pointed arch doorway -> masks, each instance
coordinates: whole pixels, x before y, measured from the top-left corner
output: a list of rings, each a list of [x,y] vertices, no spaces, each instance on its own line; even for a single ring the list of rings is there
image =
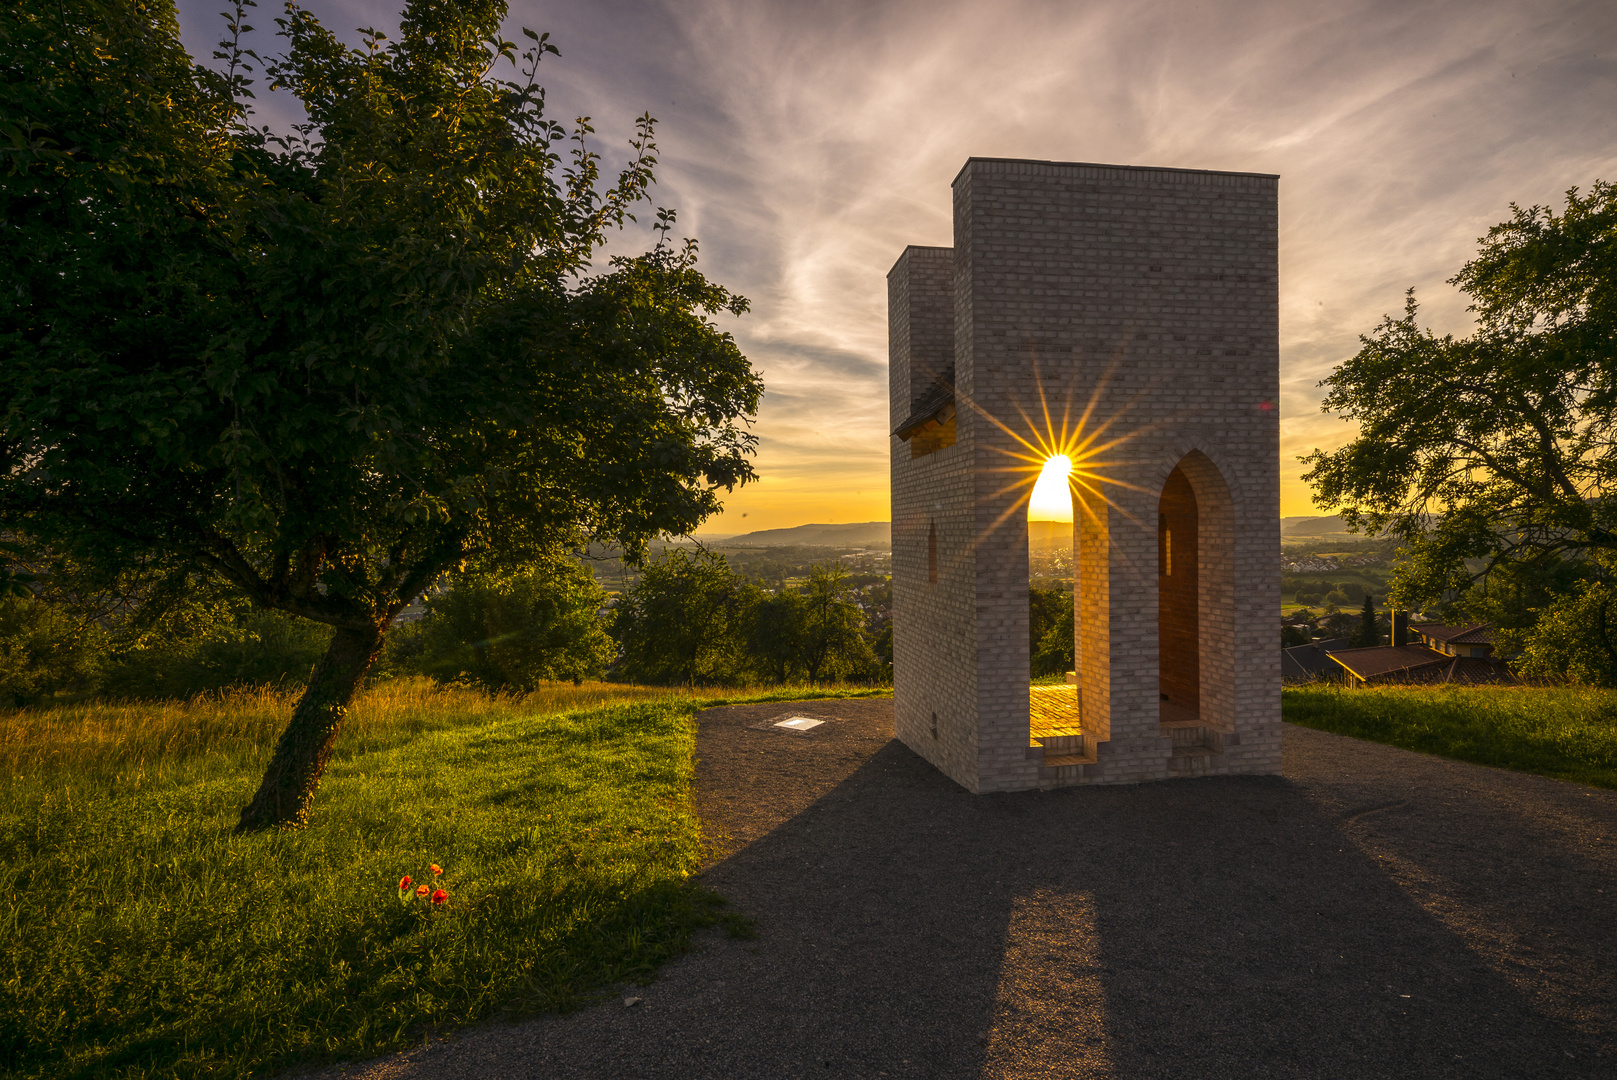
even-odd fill
[[[1158,502],[1157,541],[1159,707],[1161,732],[1173,739],[1173,755],[1178,769],[1195,771],[1210,756],[1223,753],[1223,736],[1233,730],[1234,600],[1233,590],[1234,538],[1230,491],[1218,469],[1204,454],[1194,450],[1179,461],[1163,483]]]
[[[1200,720],[1200,657],[1198,567],[1198,509],[1194,489],[1181,468],[1176,466],[1164,484],[1158,504],[1158,617],[1159,689],[1163,723]]]

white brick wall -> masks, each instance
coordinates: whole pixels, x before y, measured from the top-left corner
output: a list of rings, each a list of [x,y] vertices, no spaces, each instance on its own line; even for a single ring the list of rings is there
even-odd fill
[[[895,725],[898,737],[972,791],[1017,790],[1060,782],[1131,782],[1191,773],[1274,772],[1279,768],[1279,656],[1273,624],[1278,605],[1278,512],[1276,178],[1271,176],[973,158],[954,181],[955,247],[907,249],[889,275],[892,427],[953,351],[959,397],[956,445],[915,459],[893,438]],[[1094,457],[1105,501],[1081,516],[1080,668],[1085,730],[1097,743],[1097,761],[1056,782],[1028,755],[1027,498],[1034,472],[1008,472],[1027,451],[1000,424],[1028,439],[1044,428],[1041,392],[1059,426],[1063,413],[1112,446]],[[1159,724],[1156,604],[1156,514],[1162,483],[1178,463],[1196,490],[1200,524],[1201,709],[1224,752],[1176,760]],[[937,526],[940,581],[927,580],[927,535]]]

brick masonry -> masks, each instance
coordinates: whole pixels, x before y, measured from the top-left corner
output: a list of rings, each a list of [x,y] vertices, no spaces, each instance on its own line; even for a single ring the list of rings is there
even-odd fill
[[[987,792],[1088,783],[1125,783],[1187,775],[1278,772],[1280,763],[1279,651],[1271,646],[1279,585],[1278,461],[1277,178],[1266,175],[972,158],[954,181],[955,247],[906,249],[889,274],[891,431],[933,383],[953,366],[957,408],[953,444],[918,454],[895,436],[892,445],[895,727],[898,738],[971,791]],[[1074,554],[1078,656],[1073,705],[1084,729],[1082,765],[1047,766],[1050,749],[1030,748],[1026,504],[1039,463],[1029,446],[1083,447],[1075,492]],[[1195,555],[1182,603],[1160,606],[1159,528],[1164,514],[1189,521],[1174,527],[1174,560]],[[1163,702],[1165,688],[1187,697],[1194,680],[1193,703]],[[1161,626],[1178,628],[1163,655],[1158,657]]]

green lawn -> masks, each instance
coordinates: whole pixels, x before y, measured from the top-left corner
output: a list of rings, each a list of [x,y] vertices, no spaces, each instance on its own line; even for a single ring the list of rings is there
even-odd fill
[[[230,831],[291,705],[273,693],[158,705],[92,705],[0,715],[0,869],[9,885],[0,917],[0,1071],[23,1077],[240,1076],[300,1061],[363,1056],[418,1041],[427,1033],[508,1010],[566,1008],[616,981],[640,979],[686,946],[691,930],[720,916],[715,899],[687,885],[703,847],[691,794],[695,709],[710,703],[683,692],[595,684],[508,699],[408,682],[383,686],[357,703],[305,831],[239,837]],[[404,874],[448,892],[447,903],[399,902],[396,885]],[[811,695],[790,687],[738,699],[792,699]]]
[[[1349,689],[1323,684],[1284,689],[1282,703],[1284,720],[1301,725],[1432,754],[1617,789],[1617,691],[1570,687],[1386,687]]]

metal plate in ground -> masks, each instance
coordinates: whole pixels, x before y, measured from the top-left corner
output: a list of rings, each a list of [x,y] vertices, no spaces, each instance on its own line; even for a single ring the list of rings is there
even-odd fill
[[[783,735],[793,735],[801,737],[811,737],[824,734],[835,727],[832,717],[814,717],[801,714],[785,713],[755,721],[746,725],[746,730]]]

